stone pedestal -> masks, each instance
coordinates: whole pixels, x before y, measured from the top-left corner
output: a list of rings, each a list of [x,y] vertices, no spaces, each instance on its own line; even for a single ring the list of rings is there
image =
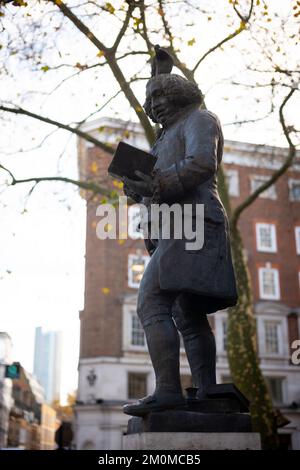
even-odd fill
[[[128,423],[127,435],[123,437],[123,450],[257,450],[261,449],[260,442],[260,434],[252,432],[250,415],[247,413],[236,412],[226,413],[205,413],[197,411],[177,410],[171,410],[162,412],[153,412],[143,417],[132,417]]]
[[[171,434],[168,432],[145,432],[141,433],[130,434],[123,437],[123,450],[185,450],[197,451],[208,450],[261,450],[260,437],[259,433],[245,432],[232,432],[214,433],[207,432],[203,433],[199,432],[175,432]]]
[[[206,398],[199,400],[194,397],[196,388],[187,389],[188,397],[185,405],[179,409],[151,412],[140,417],[136,416],[129,419],[127,431],[127,435],[123,437],[123,450],[257,450],[261,450],[260,435],[252,432],[251,421],[249,410],[249,402],[233,384],[212,385],[207,392]]]
[[[248,433],[252,431],[251,424],[251,420],[249,414],[243,413],[207,413],[179,410],[171,410],[160,412],[152,412],[143,418],[137,417],[131,418],[128,423],[127,434],[138,434],[150,432],[161,433],[159,432],[174,433],[182,432],[215,433],[224,433],[229,432],[242,433],[240,432]]]

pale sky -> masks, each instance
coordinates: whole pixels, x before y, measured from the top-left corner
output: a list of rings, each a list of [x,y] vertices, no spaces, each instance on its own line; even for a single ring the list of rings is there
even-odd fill
[[[8,188],[3,192],[3,183],[8,176],[0,171],[0,248],[0,330],[8,332],[13,339],[13,359],[21,362],[28,371],[32,371],[33,363],[34,331],[37,326],[63,331],[63,353],[62,398],[77,387],[77,372],[79,337],[79,325],[78,312],[83,308],[85,235],[85,204],[75,187],[58,183],[40,183],[26,201],[31,185]],[[220,116],[226,139],[278,145],[285,144],[278,126],[274,128],[274,121],[270,120],[236,129],[225,125],[239,118],[259,117],[264,114],[268,90],[263,88],[252,93],[239,88],[229,88],[227,81],[233,79],[245,82],[253,78],[248,74],[239,75],[239,71],[243,69],[249,57],[240,57],[230,46],[213,56],[198,70],[197,79],[206,97],[206,105]],[[23,106],[65,122],[81,119],[99,106],[116,91],[109,71],[105,68],[84,74],[73,82],[68,82],[49,98],[41,98],[35,92],[48,90],[55,87],[65,72],[60,69],[54,72],[33,72],[17,63],[17,57],[13,56],[9,59],[9,66],[17,72],[14,79],[2,77],[1,99],[21,102]],[[75,138],[62,131],[54,133],[42,147],[25,153],[17,153],[20,148],[30,149],[39,143],[53,128],[27,118],[6,116],[1,124],[0,145],[0,163],[7,166],[19,177],[59,175],[77,178],[77,155]],[[205,18],[192,32],[183,32],[182,38],[185,43],[183,48],[188,64],[223,36],[221,19],[213,28]],[[56,39],[60,47],[69,54],[65,60],[84,62],[86,53],[96,58],[97,51],[80,33],[68,28],[64,36],[58,35]],[[118,109],[118,116],[127,119],[135,119],[135,115],[121,98],[114,101],[97,116],[115,116]],[[127,63],[126,73],[134,73],[138,64],[143,64],[144,57]],[[143,103],[145,81],[135,89]],[[185,42],[195,36],[197,55]],[[241,35],[239,40],[231,43],[243,47],[249,38]],[[294,120],[297,108],[287,109],[289,118]],[[48,61],[50,65],[55,64],[55,53],[49,53]],[[36,21],[46,21],[36,10]],[[102,32],[110,31],[111,26],[107,24]],[[283,5],[279,0],[274,0],[273,5]],[[176,20],[180,23],[183,17],[179,14]],[[253,41],[253,54],[258,48]],[[60,155],[66,145],[64,155]]]

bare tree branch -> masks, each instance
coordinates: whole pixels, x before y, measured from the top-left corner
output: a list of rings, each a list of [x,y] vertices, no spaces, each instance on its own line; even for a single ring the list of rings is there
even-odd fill
[[[253,8],[254,0],[251,0],[248,14],[245,16],[241,15],[241,14],[236,7],[235,1],[233,4],[233,7],[238,16],[241,21],[240,27],[232,33],[230,34],[211,48],[204,54],[202,56],[197,62],[192,70],[193,72],[194,73],[207,56],[237,36],[243,31],[245,30],[246,25],[249,21],[251,17],[253,10]]]
[[[42,116],[19,107],[12,108],[5,106],[0,106],[0,111],[3,111],[15,114],[24,115],[38,120],[57,127],[68,131],[73,133],[82,138],[94,144],[94,145],[111,154],[115,151],[110,145],[105,144],[92,136],[86,133],[75,127],[75,128],[64,124],[58,121]]]
[[[286,125],[285,120],[283,113],[284,108],[287,103],[297,89],[293,87],[288,94],[284,99],[279,109],[279,117],[280,121],[284,134],[289,146],[289,150],[288,155],[284,163],[278,170],[274,172],[270,179],[263,184],[241,203],[234,211],[231,218],[231,226],[236,227],[239,218],[242,212],[248,207],[257,199],[260,194],[274,184],[289,168],[292,164],[296,154],[296,148],[292,141],[290,137],[290,133]]]
[[[149,142],[152,143],[155,137],[154,132],[148,118],[145,113],[141,105],[132,90],[117,62],[114,49],[106,47],[90,30],[61,0],[48,0],[57,5],[60,10],[96,47],[103,52],[113,74],[129,103],[134,110],[141,124],[145,131],[146,136]]]
[[[16,179],[12,172],[1,164],[0,165],[0,169],[6,171],[10,176],[12,180],[10,186],[14,186],[18,184],[34,182],[35,184],[32,189],[33,190],[36,185],[41,182],[50,181],[55,181],[69,183],[75,185],[80,188],[86,190],[91,191],[95,194],[101,194],[111,198],[111,190],[106,189],[108,187],[100,186],[94,182],[90,181],[81,181],[72,179],[65,177],[56,176],[52,177],[35,177],[23,179]]]
[[[135,6],[134,2],[126,2],[129,4],[125,19],[121,28],[112,47],[112,49],[115,53],[128,27],[130,19],[132,15],[132,13],[136,5]]]

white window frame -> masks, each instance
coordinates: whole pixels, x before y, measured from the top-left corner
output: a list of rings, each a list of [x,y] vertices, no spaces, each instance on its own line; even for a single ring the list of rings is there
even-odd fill
[[[146,347],[146,339],[145,334],[139,319],[137,314],[135,312],[131,312],[131,316],[130,335],[130,346],[134,348],[136,347],[145,349],[144,348]],[[138,334],[140,334],[141,333],[143,337],[143,344],[134,344],[133,339],[133,321],[135,320],[138,322],[139,326]]]
[[[260,223],[256,223],[256,241],[257,251],[261,252],[265,252],[276,253],[277,251],[277,245],[276,228],[275,224],[268,223],[264,223],[258,222]],[[266,228],[270,229],[271,243],[271,247],[267,247],[262,244],[261,234],[260,230],[262,229],[266,229]]]
[[[265,375],[265,378],[270,379],[277,379],[281,381],[282,390],[281,388],[282,396],[282,402],[280,402],[274,401],[273,404],[278,406],[282,406],[286,401],[287,392],[286,389],[287,377],[285,376],[274,374],[269,374]]]
[[[150,258],[150,256],[148,255],[141,255],[132,253],[128,255],[128,286],[132,288],[139,288],[139,283],[135,283],[132,278],[132,274],[131,267],[132,263],[131,260],[135,258],[141,257],[142,260],[144,260],[145,270]]]
[[[228,322],[228,316],[226,312],[217,312],[215,315],[215,335],[216,343],[217,355],[222,356],[223,356],[223,360],[227,353],[227,352],[224,348],[224,333],[223,326],[224,322]]]
[[[296,249],[296,253],[300,255],[300,226],[296,226],[295,229],[295,237]]]
[[[225,171],[225,175],[228,188],[229,195],[234,197],[238,197],[240,195],[239,180],[239,173],[237,169],[226,169]]]
[[[250,179],[251,193],[251,194],[260,186],[265,182],[269,180],[271,176],[270,174],[270,176],[255,174],[256,175],[251,175]],[[270,199],[274,200],[278,198],[277,197],[276,188],[274,184],[271,186],[266,190],[261,193],[260,193],[259,197],[262,198]],[[254,181],[259,179],[261,183],[257,188],[255,185]]]
[[[263,267],[259,267],[258,271],[259,285],[259,295],[261,299],[268,300],[280,300],[280,291],[279,274],[279,270],[268,265],[267,265]],[[275,294],[267,294],[263,292],[263,276],[265,271],[269,271],[273,272],[274,276],[275,288]]]
[[[124,304],[123,309],[123,351],[138,351],[147,352],[146,339],[144,345],[136,345],[132,344],[132,317],[137,316],[136,309],[136,305],[132,305]]]
[[[141,219],[140,210],[141,212],[140,206],[136,204],[134,204],[128,207],[128,236],[132,239],[136,240],[137,239],[143,239],[143,233],[136,229],[139,222],[140,224]],[[139,220],[138,224],[133,222],[135,221],[133,220],[138,219],[138,214],[140,215]]]
[[[269,356],[282,356],[283,354],[283,346],[282,339],[283,335],[282,326],[282,321],[279,320],[281,319],[274,319],[266,318],[268,319],[264,319],[264,346],[265,354]],[[277,341],[278,351],[274,352],[268,351],[267,338],[267,324],[269,324],[276,325],[276,329]]]
[[[288,180],[289,192],[289,200],[292,201],[299,202],[300,200],[300,199],[295,199],[293,196],[292,188],[294,184],[300,185],[300,179],[290,179]]]

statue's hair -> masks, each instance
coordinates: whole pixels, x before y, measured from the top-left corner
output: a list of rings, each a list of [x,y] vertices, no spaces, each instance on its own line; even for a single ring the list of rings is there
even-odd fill
[[[192,104],[201,104],[203,100],[203,96],[200,90],[196,84],[176,74],[161,74],[154,77],[149,80],[146,87],[146,99],[144,107],[146,113],[155,123],[155,121],[151,113],[151,96],[150,91],[154,84],[157,83],[159,87],[162,87],[164,95],[172,102],[180,108],[183,108]]]

